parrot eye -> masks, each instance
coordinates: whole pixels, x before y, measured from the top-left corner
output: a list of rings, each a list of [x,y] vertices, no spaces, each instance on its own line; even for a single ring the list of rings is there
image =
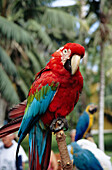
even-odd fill
[[[67,49],[64,49],[63,52],[63,54],[66,54],[67,53]]]

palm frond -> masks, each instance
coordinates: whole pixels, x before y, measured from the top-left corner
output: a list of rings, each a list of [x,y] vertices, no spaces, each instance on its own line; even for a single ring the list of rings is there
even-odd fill
[[[26,98],[28,94],[28,90],[29,90],[23,79],[21,79],[17,81],[17,85],[18,84],[25,95]]]
[[[11,104],[14,104],[19,103],[19,98],[17,93],[11,81],[4,70],[3,69],[1,65],[0,66],[0,91],[2,95],[2,96],[5,100]]]
[[[31,51],[27,50],[26,52],[28,56],[32,63],[34,70],[34,72],[35,74],[41,70],[41,68],[40,64],[33,53]]]
[[[14,64],[11,60],[10,58],[3,48],[0,46],[0,62],[4,68],[7,73],[8,74],[14,76],[14,77],[17,76],[17,72],[16,68]]]
[[[29,45],[27,46],[31,45],[31,44],[33,41],[32,37],[30,36],[28,32],[23,29],[23,28],[12,22],[8,20],[1,16],[0,17],[0,32],[1,36],[5,37],[5,38],[10,40],[14,40],[19,43],[22,44]]]
[[[76,19],[75,17],[61,10],[56,9],[52,8],[53,9],[47,8],[46,9],[46,10],[43,16],[42,20],[42,24],[45,25],[50,28],[52,27],[63,28],[70,30],[73,30],[74,28],[75,19]]]
[[[107,95],[105,98],[105,108],[108,109],[112,110],[112,95]]]
[[[46,58],[48,62],[49,58],[48,60],[46,56],[45,58],[45,53],[41,52],[40,51],[40,50],[35,47],[35,48],[32,49],[33,53],[36,57],[40,64],[40,65],[41,68],[45,67],[46,63]]]
[[[26,69],[20,66],[18,66],[18,71],[20,76],[24,81],[27,87],[30,88],[31,85],[33,81],[35,76],[34,75],[31,71],[30,69]]]
[[[112,95],[109,95],[105,97],[105,103],[107,101],[111,101],[112,104]]]
[[[15,13],[19,10],[24,9],[24,10],[29,9],[33,9],[35,12],[36,7],[40,7],[41,8],[43,6],[45,6],[54,1],[55,0],[43,0],[45,1],[41,0],[35,0],[31,1],[33,0],[24,1],[24,2],[23,4],[23,0],[17,0],[13,2],[12,12]]]
[[[39,38],[45,46],[52,46],[52,41],[46,31],[44,26],[41,25],[34,20],[29,20],[27,24],[27,28],[31,31],[36,32],[37,39],[38,38]]]
[[[63,11],[58,9],[50,8],[46,8],[46,10],[42,18],[42,24],[47,26],[49,28],[53,27],[56,28],[61,28],[72,31],[76,31],[75,30],[77,27],[77,23],[79,23],[84,30],[88,31],[89,29],[88,23],[84,20],[81,20],[81,19],[69,14],[69,13]]]

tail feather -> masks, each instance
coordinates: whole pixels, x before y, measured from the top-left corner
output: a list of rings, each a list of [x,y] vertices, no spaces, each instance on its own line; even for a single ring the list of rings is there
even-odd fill
[[[11,119],[15,119],[16,118],[24,115],[25,107],[26,109],[27,100],[24,100],[23,102],[15,106],[9,110],[9,118]]]
[[[46,170],[49,165],[50,156],[51,152],[51,133],[49,130],[46,143],[46,145],[45,149],[42,160],[42,165],[41,169],[44,170]]]
[[[41,129],[40,128],[38,124],[38,122],[31,130],[29,136],[29,147],[30,145],[29,152],[29,162],[30,170],[35,170],[33,169],[38,170],[36,169],[41,170],[47,170],[49,163],[51,148],[51,133],[50,131],[46,131]]]
[[[0,138],[1,138],[12,133],[17,131],[19,128],[21,124],[22,118],[23,117],[20,117],[18,118],[14,120],[13,120],[7,124],[5,125],[1,128],[0,129]]]
[[[16,166],[17,170],[19,170],[19,159],[18,155],[21,142],[22,142],[25,137],[25,135],[21,134],[21,137],[20,135],[19,139],[16,151]]]

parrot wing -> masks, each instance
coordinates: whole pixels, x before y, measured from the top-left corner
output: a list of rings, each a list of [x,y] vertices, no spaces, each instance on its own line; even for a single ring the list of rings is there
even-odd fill
[[[60,83],[52,81],[50,85],[47,84],[41,87],[42,88],[38,90],[34,93],[27,97],[27,105],[26,107],[24,116],[18,133],[19,138],[17,150],[16,155],[17,160],[18,158],[18,153],[20,144],[28,132],[29,134],[29,143],[30,149],[29,153],[30,161],[30,168],[32,169],[38,167],[38,169],[42,169],[47,167],[49,162],[51,147],[51,132],[47,129],[46,128],[41,120],[39,120],[40,116],[45,113],[54,96],[58,90],[59,84]]]
[[[83,149],[83,152],[84,156],[88,158],[89,165],[90,169],[97,170],[95,169],[103,170],[102,166],[101,165],[97,159],[92,152],[86,149]]]
[[[25,137],[26,135],[33,126],[39,119],[41,115],[45,113],[55,94],[57,90],[57,88],[59,84],[59,83],[52,82],[51,85],[48,85],[48,84],[42,87],[39,91],[37,89],[36,93],[29,96],[28,95],[26,110],[25,108],[25,113],[19,130],[18,135],[20,137],[24,136]]]
[[[19,130],[21,123],[22,119],[24,115],[25,107],[26,109],[27,100],[24,100],[23,102],[17,105],[10,109],[8,115],[9,113],[9,119],[14,119],[12,120],[8,123],[2,127],[0,129],[0,138],[1,138],[12,133],[17,131],[18,130]]]
[[[100,170],[104,170],[103,169],[100,164],[99,162],[91,152],[85,149],[82,149],[82,150],[78,152],[73,154],[73,162],[78,169],[85,170],[83,169],[90,170],[91,169],[92,170],[96,170],[96,169]]]
[[[81,152],[83,151],[75,153],[74,152],[73,159],[73,163],[78,169],[85,170],[89,170],[89,168],[88,161],[89,161],[87,156],[85,155],[83,155],[85,154]]]
[[[19,117],[17,118],[14,120],[13,120],[7,124],[0,128],[0,138],[2,138],[12,133],[16,132],[19,128],[21,124],[22,118],[23,117]]]
[[[27,100],[24,100],[24,101],[10,109],[9,112],[9,117],[10,119],[14,119],[20,117],[21,115],[21,118],[24,114],[25,108],[26,108]]]
[[[80,117],[76,127],[76,132],[75,141],[76,141],[82,138],[84,134],[88,127],[89,123],[89,116],[85,111]]]

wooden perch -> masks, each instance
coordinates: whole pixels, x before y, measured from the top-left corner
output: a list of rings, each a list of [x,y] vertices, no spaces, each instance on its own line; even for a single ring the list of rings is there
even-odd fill
[[[71,161],[69,156],[67,147],[66,142],[66,136],[63,130],[60,130],[60,131],[56,133],[56,138],[60,154],[61,160],[61,165],[63,170],[73,170],[73,166],[72,161]],[[56,123],[57,128],[58,127],[58,123]]]

